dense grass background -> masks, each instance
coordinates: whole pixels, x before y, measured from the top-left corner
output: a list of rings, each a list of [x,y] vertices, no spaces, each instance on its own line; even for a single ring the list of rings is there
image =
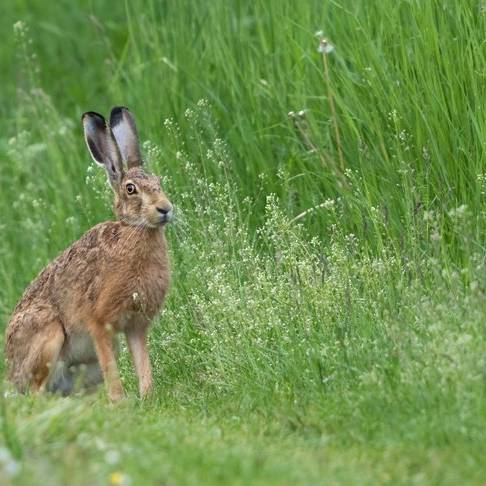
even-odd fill
[[[129,398],[119,406],[109,406],[104,393],[69,398],[18,396],[5,385],[1,406],[0,482],[26,484],[196,484],[204,483],[481,484],[486,480],[485,236],[485,57],[486,7],[482,1],[287,1],[279,0],[191,2],[187,1],[55,2],[11,0],[2,2],[0,70],[0,213],[0,313],[5,324],[22,291],[43,266],[91,226],[110,217],[110,193],[103,176],[91,163],[82,138],[80,115],[89,109],[107,113],[113,105],[124,104],[136,113],[149,169],[164,176],[166,190],[178,209],[178,221],[167,229],[174,267],[174,285],[163,314],[154,325],[150,341],[157,389],[151,402],[137,400],[135,379],[124,345],[119,361]],[[336,47],[325,59],[317,51],[320,28]]]

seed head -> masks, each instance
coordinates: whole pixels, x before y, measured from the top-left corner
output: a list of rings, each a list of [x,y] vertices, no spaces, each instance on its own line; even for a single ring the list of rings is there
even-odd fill
[[[321,38],[319,44],[317,51],[324,54],[328,54],[330,53],[335,49],[334,45],[329,42],[326,38]]]

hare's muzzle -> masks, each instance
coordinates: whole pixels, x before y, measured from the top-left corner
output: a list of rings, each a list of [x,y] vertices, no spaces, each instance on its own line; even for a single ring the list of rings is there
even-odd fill
[[[167,202],[167,203],[156,206],[156,210],[159,215],[160,221],[162,223],[166,223],[171,221],[173,217],[173,208],[171,204]]]

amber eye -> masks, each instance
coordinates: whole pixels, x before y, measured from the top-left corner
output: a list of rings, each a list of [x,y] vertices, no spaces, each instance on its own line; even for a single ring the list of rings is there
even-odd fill
[[[129,195],[135,194],[137,192],[136,189],[135,185],[131,183],[128,183],[126,186],[126,190]]]

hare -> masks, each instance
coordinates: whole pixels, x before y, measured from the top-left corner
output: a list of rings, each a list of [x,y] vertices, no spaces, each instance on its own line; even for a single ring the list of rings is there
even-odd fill
[[[78,381],[89,388],[105,381],[109,398],[115,402],[124,396],[116,361],[116,333],[125,333],[139,383],[140,396],[145,397],[152,389],[152,375],[148,352],[147,334],[150,322],[162,307],[170,282],[170,268],[163,226],[172,219],[173,208],[161,188],[159,177],[144,173],[135,120],[129,110],[123,107],[114,107],[108,124],[100,114],[92,112],[85,113],[82,118],[86,143],[94,161],[105,168],[109,182],[114,192],[114,211],[118,220],[101,223],[92,228],[45,268],[29,286],[18,303],[7,327],[5,348],[7,361],[8,377],[20,391],[50,391],[70,394]]]

